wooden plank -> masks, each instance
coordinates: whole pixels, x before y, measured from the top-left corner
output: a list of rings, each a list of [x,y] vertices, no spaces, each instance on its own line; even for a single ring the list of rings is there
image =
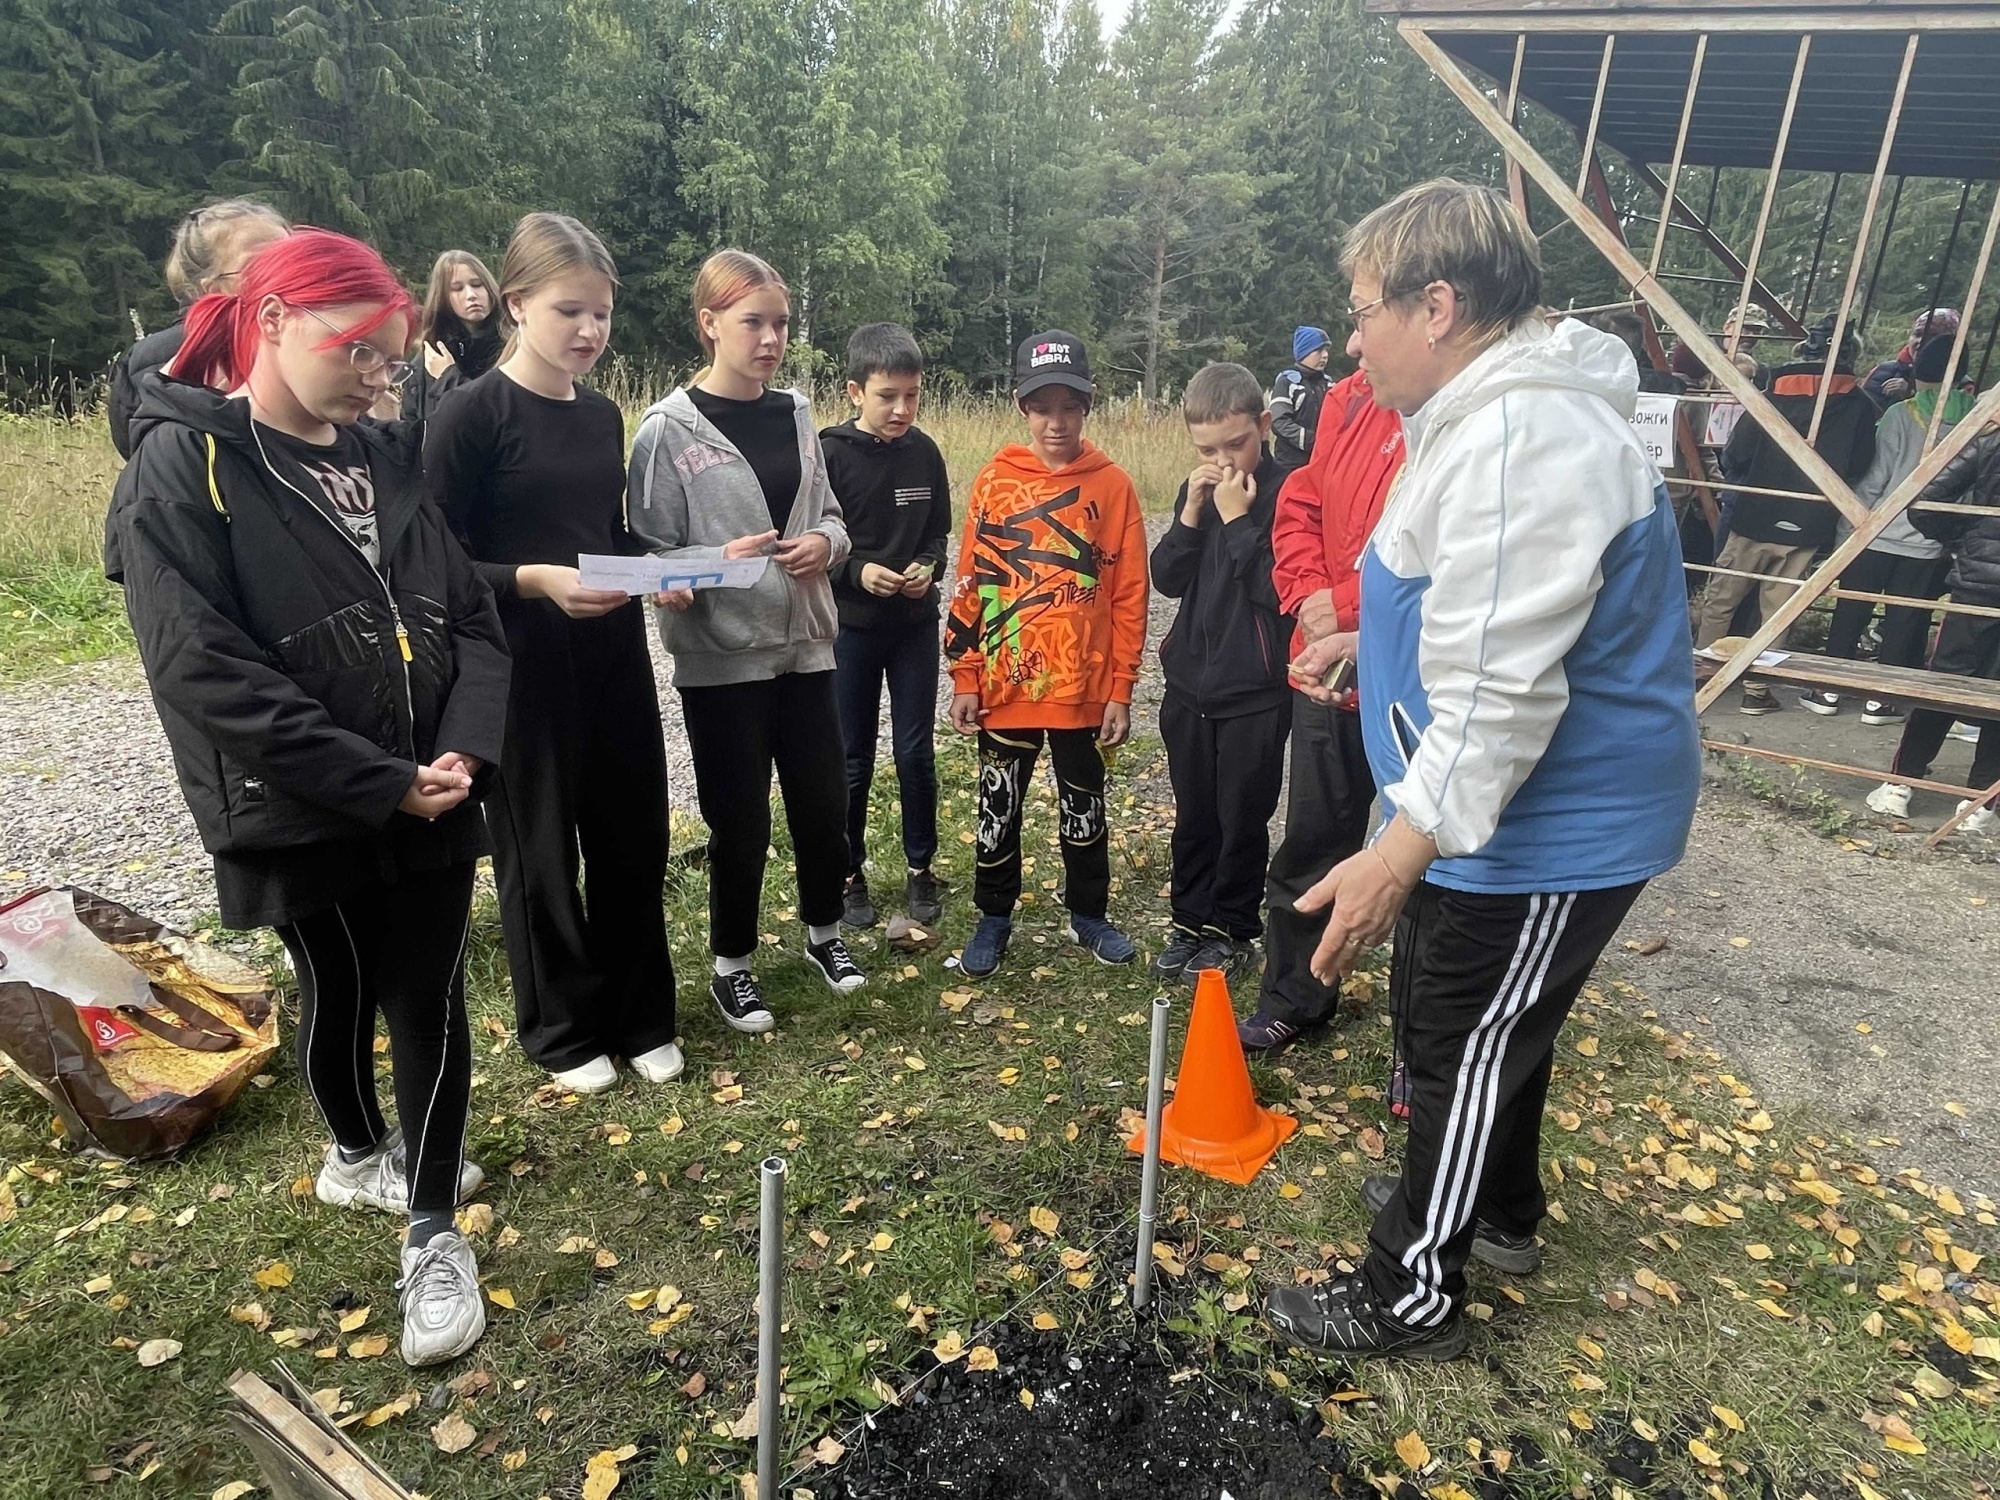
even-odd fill
[[[1765,307],[1774,308],[1783,323],[1796,324],[1789,311],[1762,289],[1757,273],[1766,238],[1769,221],[1782,176],[1782,168],[1811,47],[1811,33],[1801,36],[1764,193],[1755,226],[1750,255],[1734,272],[1742,277],[1742,286],[1735,312],[1734,326],[1725,352],[1733,360],[1740,350],[1745,319],[1753,296]],[[1711,247],[1726,246],[1704,225]],[[1796,332],[1803,337],[1803,328]]]
[[[1867,525],[1870,513],[1844,481],[1771,404],[1769,400],[1704,333],[1699,322],[1673,296],[1670,290],[1641,264],[1612,229],[1603,223],[1528,141],[1504,119],[1460,65],[1419,26],[1404,21],[1399,32],[1505,150],[1518,154],[1529,174],[1569,216],[1634,290],[1668,323],[1717,380],[1797,466],[1857,528]]]
[[[409,1500],[406,1490],[383,1481],[343,1435],[337,1442],[254,1373],[239,1370],[226,1385],[250,1419],[303,1458],[320,1475],[330,1483],[343,1500]]]
[[[1587,130],[1582,140],[1579,170],[1575,191],[1580,198],[1584,191],[1588,173],[1596,155],[1596,142],[1616,39],[1616,33],[1608,33],[1605,37]]]
[[[1371,12],[1423,17],[1430,28],[1456,17],[1491,21],[1495,16],[1521,13],[1579,19],[1595,17],[1628,21],[1649,13],[1680,19],[1690,12],[1772,11],[1792,15],[1822,13],[1830,25],[1848,25],[1855,19],[1854,12],[1971,12],[1990,7],[1991,0],[1813,0],[1809,3],[1789,4],[1781,0],[1533,0],[1532,9],[1518,0],[1366,0],[1365,9]],[[1686,29],[1698,29],[1694,21]]]
[[[1951,817],[1926,840],[1926,847],[1934,849],[1966,820],[1982,808],[2000,805],[2000,782],[1996,782],[1982,794],[1976,791],[1966,801]]]
[[[1735,277],[1749,276],[1752,271],[1707,224],[1694,215],[1692,209],[1683,204],[1675,209],[1676,222],[1696,233],[1720,263]],[[1752,293],[1755,301],[1769,312],[1783,332],[1795,339],[1805,337],[1806,328],[1778,295],[1760,280],[1752,277]],[[1649,166],[1620,152],[1628,169],[1639,181],[1664,197],[1665,184]],[[1733,355],[1736,351],[1733,346],[1728,352]]]
[[[1507,98],[1507,116],[1510,122],[1518,123],[1520,106],[1520,82],[1526,58],[1527,33],[1517,35],[1512,68],[1512,75]],[[1508,190],[1511,203],[1532,230],[1525,180],[1521,167],[1510,158],[1507,163]]]
[[[1833,762],[1761,747],[1705,737],[1700,742],[1703,749],[1742,755],[1859,778],[1889,783],[1961,797],[1978,796],[1977,790],[1951,784],[1904,776],[1894,772]]]
[[[1669,171],[1662,193],[1663,205],[1648,271],[1656,276],[1660,269],[1668,232],[1674,217],[1675,201],[1687,138],[1692,122],[1709,39],[1706,33],[1700,33],[1697,38]]]
[[[2000,682],[1875,663],[1826,657],[1809,653],[1789,653],[1784,661],[1767,666],[1752,666],[1742,675],[1768,681],[1935,707],[1967,719],[2000,718]],[[1697,679],[1716,674],[1724,664],[1697,654]]]
[[[2000,233],[2000,186],[1997,186],[1986,226],[1978,259],[1966,296],[1941,387],[1946,393],[1955,389],[1975,311],[1982,293],[1995,245],[1996,233]],[[1936,404],[1925,434],[1925,449],[1936,443],[1948,401],[1940,399]],[[1936,306],[1934,289],[1932,306]]]
[[[310,1462],[259,1421],[236,1407],[225,1411],[225,1418],[249,1450],[267,1486],[276,1500],[354,1500],[350,1493],[338,1487],[315,1469]]]
[[[1717,9],[1708,4],[1682,4],[1658,12],[1521,10],[1508,4],[1489,9],[1473,0],[1461,0],[1452,13],[1420,14],[1415,6],[1393,7],[1408,14],[1408,23],[1438,34],[1549,33],[1600,35],[1612,30],[1622,34],[1746,33],[1779,34],[1826,31],[1861,32],[1992,32],[1999,28],[1989,4],[1971,0],[1961,9],[1949,9],[1933,4],[1917,8],[1868,8],[1830,12],[1823,5],[1783,8]]]
[[[401,1493],[399,1483],[346,1433],[332,1418],[320,1409],[311,1392],[293,1373],[282,1360],[273,1364],[273,1370],[293,1405],[335,1443],[351,1453],[391,1490]]]

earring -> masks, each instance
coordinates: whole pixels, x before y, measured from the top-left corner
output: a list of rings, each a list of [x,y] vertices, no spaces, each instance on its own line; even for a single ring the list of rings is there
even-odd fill
[[[1436,343],[1436,336],[1427,336],[1427,345],[1428,349],[1434,352]]]

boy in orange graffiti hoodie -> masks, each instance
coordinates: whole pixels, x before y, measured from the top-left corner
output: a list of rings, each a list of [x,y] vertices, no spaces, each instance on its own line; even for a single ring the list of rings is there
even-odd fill
[[[1107,918],[1109,870],[1104,753],[1129,737],[1131,695],[1140,670],[1147,620],[1147,551],[1139,500],[1130,477],[1082,435],[1095,391],[1082,340],[1055,330],[1032,335],[1016,350],[1015,395],[1028,429],[1028,443],[1004,446],[977,476],[970,494],[945,645],[954,683],[952,727],[979,739],[980,777],[974,897],[982,918],[961,956],[962,973],[980,979],[996,971],[1008,945],[1022,881],[1021,831],[1024,797],[1042,745],[1047,741],[1057,787],[1069,937],[1106,965],[1129,963],[1136,948]]]

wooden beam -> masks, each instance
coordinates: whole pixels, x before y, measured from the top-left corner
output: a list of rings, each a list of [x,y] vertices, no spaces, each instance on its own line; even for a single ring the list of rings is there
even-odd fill
[[[1908,37],[1869,188],[1844,291],[1838,307],[1827,356],[1805,439],[1811,444],[1818,435],[1853,306],[1853,301],[1873,224],[1881,187],[1891,158],[1909,82],[1921,37],[1914,31]]]
[[[1960,809],[1926,840],[1926,847],[1934,849],[1964,821],[1983,808],[1999,805],[1995,800],[2000,798],[2000,782],[1997,782],[1982,795],[1975,792]]]
[[[1722,7],[1712,0],[1650,12],[1607,8],[1591,11],[1524,10],[1514,3],[1496,5],[1477,0],[1458,0],[1450,13],[1429,13],[1407,3],[1385,8],[1403,12],[1402,24],[1439,34],[1562,33],[1570,35],[1722,33],[1794,34],[1825,30],[1852,32],[1994,32],[1996,23],[1990,6],[1899,8],[1873,6],[1833,9],[1824,4],[1777,7],[1768,3],[1740,10]]]
[[[1527,33],[1517,35],[1506,107],[1507,117],[1511,123],[1518,124],[1520,104],[1520,83],[1525,61]],[[1512,204],[1532,230],[1525,180],[1519,164],[1509,159],[1506,165],[1509,197]]]
[[[1810,33],[1801,36],[1763,197],[1761,202],[1748,261],[1736,270],[1742,278],[1742,290],[1736,307],[1734,331],[1730,335],[1726,352],[1733,360],[1740,350],[1744,322],[1753,295],[1788,322],[1790,316],[1775,299],[1765,302],[1756,274],[1761,258],[1772,210],[1780,183],[1786,151],[1811,47],[1812,38]],[[1710,233],[1711,244],[1720,244],[1720,240]]]
[[[1810,578],[1817,587],[1795,591],[1708,684],[1696,700],[1704,710],[1850,564],[1897,517],[1920,490],[2000,409],[2000,386],[1989,392],[1873,511],[1861,505],[1851,489],[1803,439],[1701,329],[1700,325],[1636,259],[1524,137],[1502,118],[1484,93],[1417,22],[1403,21],[1398,32],[1504,149],[1519,156],[1526,171],[1634,288],[1666,319],[1722,386],[1744,406],[1745,411],[1847,518],[1855,528]]]
[[[1616,33],[1606,33],[1588,126],[1582,141],[1579,171],[1575,187],[1576,194],[1580,197],[1584,192],[1587,176],[1596,154],[1596,142],[1616,39]]]
[[[1994,199],[1985,228],[1981,246],[1953,342],[1938,401],[1926,430],[1925,443],[1926,450],[1936,443],[1949,396],[1956,386],[1975,310],[1981,295],[1995,245],[1996,233],[2000,233],[2000,185],[1996,185]],[[1936,306],[1934,289],[1932,306]]]
[[[1674,209],[1677,222],[1694,232],[1733,277],[1745,277],[1751,270],[1707,224],[1703,223],[1687,205],[1681,204]],[[1752,284],[1754,300],[1769,312],[1782,330],[1793,338],[1804,338],[1806,330],[1801,318],[1788,309],[1780,297],[1759,279]],[[1664,196],[1665,184],[1646,164],[1627,157],[1625,166],[1641,183]]]
[[[1660,269],[1669,227],[1673,219],[1674,204],[1687,138],[1691,125],[1708,44],[1708,34],[1700,33],[1697,38],[1669,171],[1663,194],[1663,206],[1648,269],[1649,273],[1656,275]]]
[[[1974,789],[1906,776],[1891,772],[1827,761],[1786,752],[1705,737],[1701,741],[1702,749],[1743,755],[1801,767],[1958,796],[1977,795]]]

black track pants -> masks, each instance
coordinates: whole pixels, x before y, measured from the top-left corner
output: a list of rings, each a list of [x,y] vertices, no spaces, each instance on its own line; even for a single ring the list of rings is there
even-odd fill
[[[1487,895],[1453,891],[1424,881],[1414,890],[1396,924],[1391,985],[1399,1009],[1412,1106],[1401,1186],[1372,1224],[1365,1273],[1382,1308],[1406,1326],[1437,1326],[1459,1303],[1476,1218],[1514,1235],[1533,1233],[1547,1206],[1539,1175],[1540,1130],[1556,1038],[1591,970],[1644,884],[1581,892]]]
[[[1008,729],[979,732],[980,777],[974,901],[981,914],[1010,917],[1018,903],[1022,882],[1021,828],[1025,801],[1036,760],[1046,738],[1058,795],[1058,834],[1064,869],[1064,904],[1077,916],[1103,919],[1108,908],[1109,866],[1105,789],[1106,771],[1096,729]]]
[[[534,1063],[553,1072],[577,1067],[601,1055],[632,1057],[672,1041],[676,1033],[675,985],[663,911],[663,887],[668,851],[668,789],[657,695],[638,604],[596,619],[570,620],[545,600],[509,601],[503,611],[514,665],[503,760],[485,810],[495,846],[495,876],[521,1046]]]
[[[1205,717],[1170,690],[1162,700],[1158,718],[1176,804],[1170,855],[1173,922],[1188,932],[1251,940],[1263,933],[1262,908],[1270,849],[1268,825],[1281,793],[1290,704],[1224,718]]]
[[[377,887],[277,929],[291,956],[300,991],[301,1016],[296,1044],[301,1075],[336,1144],[351,1153],[370,1152],[388,1133],[376,1096],[373,1045],[378,1012],[388,1027],[396,1104],[407,1147],[412,1212],[450,1212],[455,1207],[469,1101],[472,1051],[464,997],[464,961],[475,866],[467,862]]]
[[[722,958],[748,957],[758,947],[763,880],[771,833],[771,782],[775,767],[793,847],[800,919],[809,926],[831,926],[839,921],[848,860],[845,756],[831,670],[728,685],[681,689],[685,725],[695,771],[699,808],[709,828],[710,951]]]
[[[1271,861],[1266,884],[1267,920],[1266,958],[1258,1010],[1302,1029],[1331,1020],[1338,1006],[1339,988],[1321,984],[1310,972],[1310,961],[1327,922],[1324,913],[1307,917],[1297,912],[1293,903],[1337,864],[1357,852],[1365,840],[1375,789],[1367,761],[1358,714],[1323,705],[1294,692],[1285,835]]]

